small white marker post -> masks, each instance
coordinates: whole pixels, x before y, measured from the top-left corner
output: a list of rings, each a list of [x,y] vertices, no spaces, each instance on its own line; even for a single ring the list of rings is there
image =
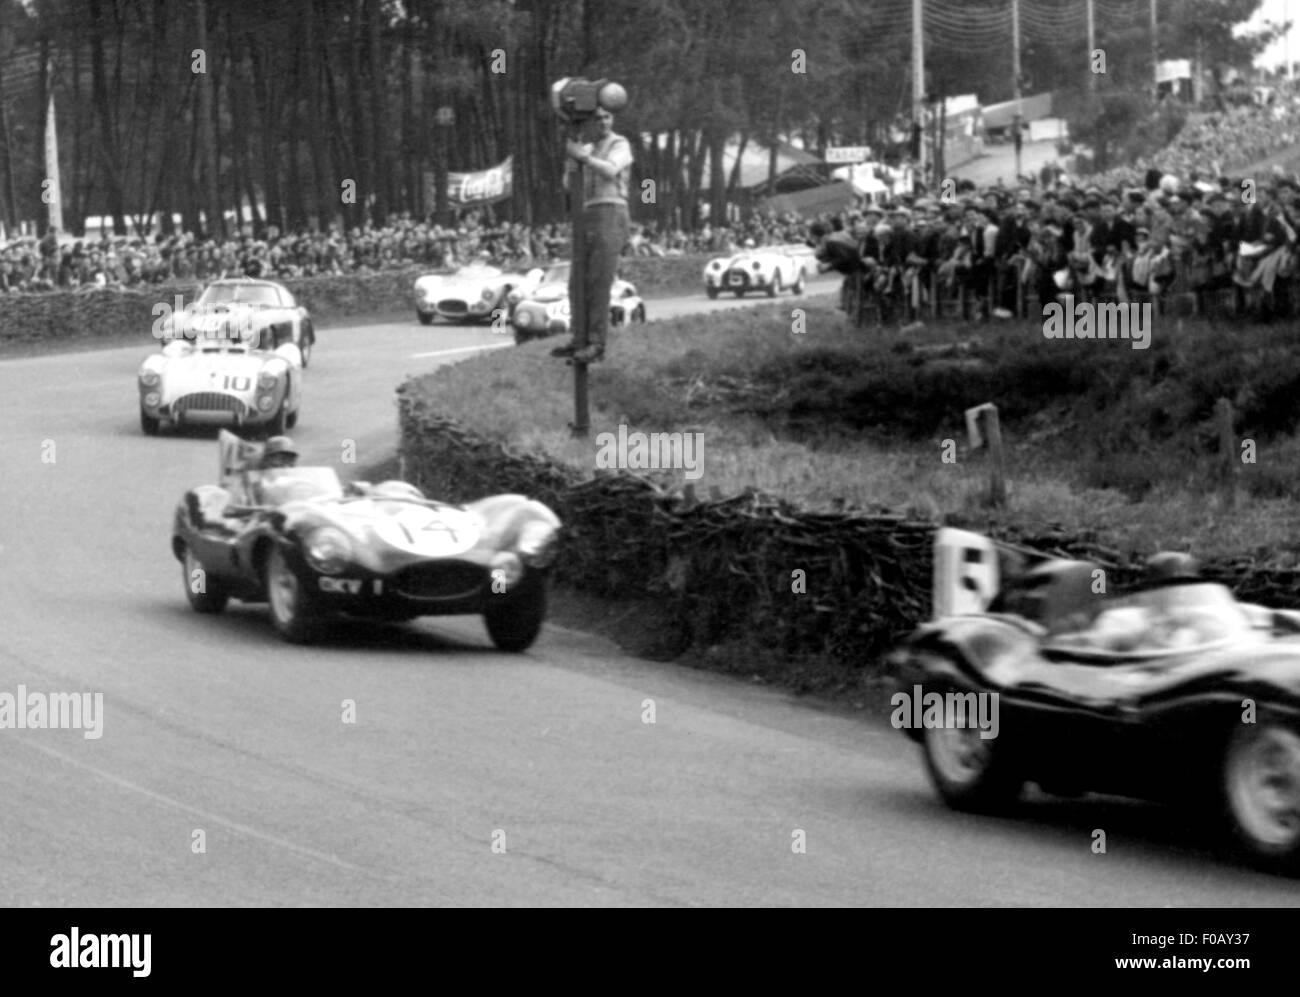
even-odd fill
[[[997,407],[991,402],[965,410],[965,415],[970,445],[974,449],[987,445],[989,452],[989,489],[987,500],[991,506],[1000,507],[1005,506],[1006,496],[1004,454]]]

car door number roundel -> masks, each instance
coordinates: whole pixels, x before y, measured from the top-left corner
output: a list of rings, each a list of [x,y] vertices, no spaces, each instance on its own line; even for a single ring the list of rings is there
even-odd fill
[[[467,550],[478,541],[478,532],[469,521],[449,522],[447,518],[430,509],[403,510],[395,515],[381,518],[375,525],[375,532],[389,545],[418,555],[431,557],[448,556]]]

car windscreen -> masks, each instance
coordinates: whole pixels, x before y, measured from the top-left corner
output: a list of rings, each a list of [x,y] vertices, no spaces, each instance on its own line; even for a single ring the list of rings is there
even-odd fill
[[[333,467],[307,467],[273,468],[261,471],[263,489],[272,504],[301,499],[322,499],[342,497],[343,487]]]
[[[244,285],[218,284],[209,286],[197,303],[204,305],[243,303],[260,305],[279,306],[283,304],[278,289],[265,285]]]

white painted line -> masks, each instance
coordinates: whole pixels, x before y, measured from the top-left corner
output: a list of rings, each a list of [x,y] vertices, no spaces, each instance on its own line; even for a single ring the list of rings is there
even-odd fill
[[[497,349],[514,346],[514,341],[490,344],[449,349],[439,351],[419,353],[412,355],[413,358],[424,358],[441,356],[468,352]]]

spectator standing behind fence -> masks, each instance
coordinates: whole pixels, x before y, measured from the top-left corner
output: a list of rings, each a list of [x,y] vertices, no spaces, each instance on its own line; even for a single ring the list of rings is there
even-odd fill
[[[595,133],[593,144],[567,141],[566,187],[573,195],[582,197],[581,220],[573,239],[574,254],[570,280],[570,297],[574,337],[570,343],[552,351],[552,356],[570,356],[583,364],[598,361],[603,358],[610,311],[610,292],[622,251],[630,236],[630,225],[627,201],[632,154],[628,139],[613,132],[613,114],[601,107],[583,127]],[[578,301],[582,301],[585,315],[577,314]]]

